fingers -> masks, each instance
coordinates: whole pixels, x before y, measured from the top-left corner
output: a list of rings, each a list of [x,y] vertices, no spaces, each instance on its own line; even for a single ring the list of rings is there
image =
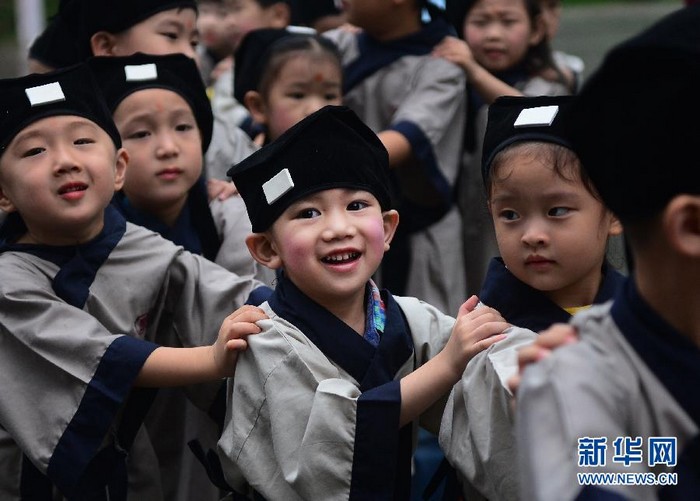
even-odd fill
[[[250,305],[244,305],[236,310],[228,316],[225,320],[254,322],[260,320],[268,318],[264,311],[260,308],[256,306]]]
[[[566,324],[554,324],[540,333],[535,342],[536,344],[545,348],[553,349],[560,346],[573,343],[578,340],[577,330],[572,325]]]
[[[479,299],[476,295],[472,295],[461,305],[457,315],[458,319],[468,313],[473,311],[479,303]]]
[[[234,312],[225,319],[221,327],[220,334],[227,342],[231,340],[243,337],[261,332],[261,328],[255,322],[268,318],[264,311],[257,307],[249,305],[245,305]]]
[[[245,339],[231,339],[227,341],[225,347],[227,351],[244,351],[247,347],[247,343]]]

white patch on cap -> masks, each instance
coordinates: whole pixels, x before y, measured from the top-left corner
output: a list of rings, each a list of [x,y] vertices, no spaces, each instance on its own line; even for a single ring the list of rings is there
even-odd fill
[[[126,81],[141,81],[156,80],[158,76],[157,68],[155,63],[146,63],[148,64],[136,65],[126,65],[124,66]]]
[[[49,104],[61,101],[65,101],[66,99],[59,81],[47,84],[33,87],[25,89],[25,93],[27,96],[32,107],[42,105]]]
[[[284,29],[288,32],[294,34],[314,36],[317,35],[317,31],[313,28],[304,26],[293,25],[289,25]]]
[[[514,128],[523,127],[551,126],[551,125],[559,110],[559,106],[555,105],[545,106],[523,109],[518,116],[514,124]]]
[[[291,177],[289,170],[285,168],[266,182],[262,186],[268,205],[271,205],[286,193],[294,187],[294,183]]]

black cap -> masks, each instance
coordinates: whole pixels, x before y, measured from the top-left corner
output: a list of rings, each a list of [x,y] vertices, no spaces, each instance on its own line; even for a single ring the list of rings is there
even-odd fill
[[[174,91],[186,100],[193,112],[202,136],[202,150],[206,150],[211,140],[213,125],[212,109],[202,79],[195,62],[184,54],[152,55],[137,53],[130,56],[119,57],[101,56],[88,59],[87,64],[93,72],[105,98],[107,105],[113,113],[122,100],[134,92],[145,89],[158,88]]]
[[[487,127],[484,140],[482,158],[482,176],[485,186],[489,184],[491,164],[495,156],[502,150],[512,144],[525,141],[535,141],[553,143],[572,149],[569,128],[571,110],[574,100],[574,96],[557,96],[517,97],[505,96],[497,99],[489,106]]]
[[[79,63],[84,59],[79,47],[79,42],[74,28],[70,23],[70,19],[78,15],[77,0],[62,0],[58,11],[50,20],[46,27],[31,44],[28,53],[29,57],[38,61],[46,66],[56,69]]]
[[[83,63],[43,74],[33,74],[17,78],[0,80],[0,152],[4,152],[5,148],[20,131],[38,120],[52,116],[73,115],[82,117],[94,122],[108,133],[117,148],[121,146],[121,139],[112,117],[88,68]]]
[[[312,37],[316,34],[314,29],[303,27],[289,27],[285,28],[268,28],[252,30],[244,37],[235,53],[234,78],[234,96],[238,102],[244,103],[245,94],[252,90],[259,91],[260,81],[274,49],[281,40],[286,40],[290,38],[301,39]]]
[[[660,212],[673,197],[679,194],[700,194],[700,170],[697,166],[700,123],[700,5],[677,10],[638,35],[612,49],[598,69],[585,84],[573,108],[572,137],[574,148],[606,205],[625,223],[651,218]]]
[[[343,106],[326,106],[296,124],[271,143],[257,151],[228,171],[246,205],[253,232],[266,231],[291,204],[304,197],[319,191],[336,188],[347,188],[368,191],[376,197],[384,211],[391,207],[388,153],[375,133],[364,124],[353,111]]]

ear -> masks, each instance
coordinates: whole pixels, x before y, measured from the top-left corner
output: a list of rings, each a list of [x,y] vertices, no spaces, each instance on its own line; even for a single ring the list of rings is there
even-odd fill
[[[285,28],[291,24],[291,11],[290,7],[286,2],[278,1],[266,9],[268,13],[269,28]]]
[[[263,125],[267,123],[267,118],[265,112],[266,108],[262,96],[259,92],[251,90],[252,91],[247,91],[244,97],[244,104],[250,113],[254,121],[259,124]]]
[[[123,186],[125,178],[127,166],[129,161],[129,157],[126,149],[122,148],[119,148],[116,153],[115,170],[115,181],[114,186],[115,192],[120,190]]]
[[[0,210],[5,211],[3,212],[9,213],[14,212],[16,209],[13,203],[6,195],[4,189],[0,185]]]
[[[608,236],[616,236],[622,234],[623,229],[622,225],[617,217],[610,213],[610,220],[608,232]]]
[[[538,44],[543,40],[547,33],[545,19],[544,21],[544,16],[540,14],[541,15],[537,15],[534,21],[529,39],[529,45],[534,46]]]
[[[392,210],[386,211],[382,213],[383,218],[384,234],[384,241],[385,243],[384,248],[385,252],[389,250],[391,241],[392,241],[399,223],[399,214],[396,210]]]
[[[271,269],[277,269],[282,267],[282,261],[280,256],[277,252],[268,232],[264,233],[253,233],[247,236],[245,241],[251,255],[257,262]]]
[[[700,195],[678,195],[669,202],[664,210],[662,217],[662,222],[663,230],[670,244],[678,253],[694,259],[700,259]]]
[[[94,56],[114,56],[114,48],[116,44],[116,36],[106,31],[99,31],[91,36],[90,41],[91,51]]]

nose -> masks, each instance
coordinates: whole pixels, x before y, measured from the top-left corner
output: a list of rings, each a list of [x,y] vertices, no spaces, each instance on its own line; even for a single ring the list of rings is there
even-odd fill
[[[347,238],[355,235],[357,230],[353,223],[344,211],[339,210],[335,210],[326,213],[324,216],[326,225],[322,233],[322,237],[325,241],[329,241]]]
[[[533,248],[541,247],[547,245],[549,241],[549,236],[545,222],[540,219],[537,219],[528,221],[524,228],[524,231],[522,235],[521,241],[526,245]]]
[[[156,148],[156,156],[159,158],[169,158],[177,155],[179,151],[178,143],[176,139],[173,131],[161,131],[158,135],[158,140]]]
[[[324,98],[317,96],[313,96],[309,96],[306,100],[304,108],[304,117],[308,116],[319,110],[327,104]]]
[[[82,170],[82,167],[70,150],[70,148],[60,146],[55,149],[56,155],[54,173],[57,175],[62,175],[71,172],[78,172]]]

